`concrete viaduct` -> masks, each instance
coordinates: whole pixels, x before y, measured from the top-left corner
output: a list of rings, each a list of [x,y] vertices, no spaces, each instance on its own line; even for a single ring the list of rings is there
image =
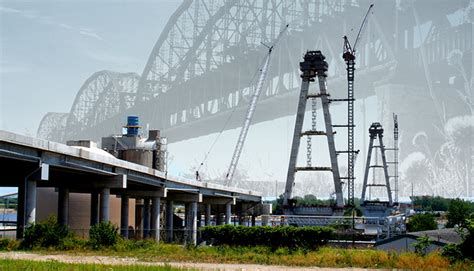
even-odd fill
[[[160,239],[160,231],[165,232],[166,241],[173,242],[174,205],[183,204],[185,208],[185,240],[194,244],[197,242],[198,222],[201,226],[201,214],[204,214],[204,225],[211,225],[211,215],[216,216],[216,224],[230,224],[232,215],[252,217],[252,224],[255,225],[255,217],[262,214],[264,207],[261,203],[261,193],[209,183],[168,176],[164,173],[144,166],[118,159],[87,148],[80,148],[44,140],[24,136],[0,130],[0,167],[2,171],[0,187],[18,187],[17,238],[21,238],[26,225],[37,222],[37,203],[42,201],[48,204],[56,203],[56,197],[39,198],[38,189],[46,187],[57,192],[57,215],[59,223],[66,225],[77,210],[70,207],[70,195],[77,193],[90,195],[90,225],[110,220],[110,203],[113,195],[120,199],[120,232],[125,237],[129,236],[130,219],[129,214],[131,200],[142,206],[140,221],[135,220],[135,227],[139,222],[142,228],[141,237]],[[164,212],[164,220],[160,218]],[[164,227],[160,221],[164,221]]]

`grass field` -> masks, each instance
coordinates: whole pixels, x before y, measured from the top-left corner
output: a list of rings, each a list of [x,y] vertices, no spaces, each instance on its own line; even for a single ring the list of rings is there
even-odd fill
[[[267,247],[231,247],[225,246],[209,247],[187,248],[180,245],[164,244],[155,244],[151,242],[144,242],[141,247],[128,248],[124,245],[98,251],[84,250],[59,251],[55,250],[36,250],[35,253],[47,254],[98,255],[120,257],[132,257],[145,262],[191,262],[249,264],[277,265],[294,266],[343,267],[379,268],[391,268],[425,270],[442,269],[467,270],[474,270],[474,264],[470,262],[463,262],[452,265],[438,253],[433,253],[426,256],[420,256],[414,253],[390,253],[383,251],[368,249],[341,249],[326,247],[316,250],[309,251],[301,250],[290,250],[283,248],[273,250]]]
[[[126,266],[114,265],[88,264],[79,264],[61,263],[56,261],[40,262],[36,261],[18,260],[6,260],[2,259],[0,262],[0,270],[3,271],[24,270],[39,271],[63,271],[61,270],[74,271],[90,270],[99,271],[159,271],[182,271],[193,270],[191,269],[187,269],[173,268],[168,266],[160,267],[156,266],[130,265]]]

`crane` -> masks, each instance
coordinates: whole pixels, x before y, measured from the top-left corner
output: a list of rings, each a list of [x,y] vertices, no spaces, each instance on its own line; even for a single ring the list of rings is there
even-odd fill
[[[346,176],[348,187],[348,206],[354,207],[354,181],[355,177],[354,174],[355,158],[357,151],[354,150],[354,100],[355,102],[354,93],[354,83],[355,61],[356,48],[362,36],[367,25],[370,13],[373,8],[374,4],[371,4],[364,18],[353,46],[352,47],[346,35],[343,37],[344,41],[342,57],[346,63],[347,67],[348,93],[347,101],[348,103],[348,122],[347,126],[348,132],[348,147],[347,151],[348,157],[348,165],[347,178]]]
[[[398,188],[399,182],[399,175],[398,168],[399,164],[398,159],[399,143],[398,145],[399,139],[399,133],[398,116],[394,113],[393,112],[394,130],[393,128],[394,136],[394,149],[393,147],[394,153],[394,162],[393,160],[394,168],[394,177],[393,175],[394,181],[394,199],[397,204],[399,199],[398,200],[399,186]]]
[[[230,185],[238,163],[250,126],[257,104],[260,95],[264,85],[268,71],[271,55],[274,47],[280,39],[283,34],[288,28],[290,24],[287,24],[279,34],[277,38],[271,46],[266,45],[262,43],[265,47],[269,48],[264,61],[263,66],[260,70],[260,74],[256,89],[251,99],[244,121],[234,151],[229,168],[226,175],[225,185]]]

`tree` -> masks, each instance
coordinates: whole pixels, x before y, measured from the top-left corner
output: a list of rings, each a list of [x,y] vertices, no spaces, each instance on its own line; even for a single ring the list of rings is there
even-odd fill
[[[458,198],[451,200],[451,201],[448,208],[448,212],[447,217],[448,221],[446,225],[447,228],[451,228],[457,225],[463,227],[461,226],[465,226],[466,219],[468,218],[470,213],[473,211],[470,203]]]
[[[437,229],[437,224],[433,215],[428,213],[424,213],[426,214],[417,214],[410,218],[409,222],[407,224],[407,230],[410,232],[424,231],[429,230],[433,230]]]

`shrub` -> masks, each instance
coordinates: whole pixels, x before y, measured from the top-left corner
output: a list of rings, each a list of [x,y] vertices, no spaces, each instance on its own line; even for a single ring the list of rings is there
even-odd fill
[[[472,207],[470,203],[466,201],[459,199],[454,199],[450,201],[448,209],[447,217],[448,221],[446,225],[447,228],[451,228],[457,225],[463,227],[461,226],[465,226],[465,222],[469,215],[472,211]]]
[[[8,239],[4,238],[6,239],[0,239],[0,251],[10,251],[15,250],[19,248],[20,244],[18,241],[12,239]]]
[[[118,227],[117,227],[109,221],[105,222],[101,222],[91,227],[89,233],[89,243],[93,249],[98,249],[102,247],[107,247],[114,246],[119,241],[120,237],[118,231]]]
[[[425,256],[429,247],[431,244],[431,242],[428,236],[424,235],[426,236],[418,237],[417,240],[418,242],[414,244],[415,252],[417,254],[421,256]]]
[[[410,232],[433,230],[437,229],[437,224],[435,220],[433,215],[428,213],[424,213],[426,214],[417,214],[410,218],[409,222],[407,224],[407,230]]]
[[[326,243],[332,235],[334,229],[327,227],[305,227],[283,226],[274,227],[266,226],[250,227],[240,226],[225,225],[221,226],[207,226],[202,229],[203,238],[215,244],[221,245],[240,246],[269,246],[273,248],[285,247],[292,248],[314,248]]]
[[[61,225],[58,223],[56,217],[52,216],[45,221],[38,223],[28,225],[25,229],[23,239],[21,243],[21,247],[27,249],[31,249],[35,247],[41,247],[46,248],[59,246],[67,237],[72,237],[72,234],[69,230],[67,226]]]
[[[474,218],[470,218],[466,220],[458,230],[462,238],[462,242],[459,244],[449,244],[443,247],[442,255],[452,262],[459,260],[470,259],[474,259]]]
[[[449,260],[450,262],[454,262],[458,260],[459,259],[463,258],[461,251],[459,248],[460,247],[456,244],[448,244],[444,246],[442,250],[441,255]]]

